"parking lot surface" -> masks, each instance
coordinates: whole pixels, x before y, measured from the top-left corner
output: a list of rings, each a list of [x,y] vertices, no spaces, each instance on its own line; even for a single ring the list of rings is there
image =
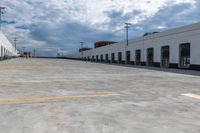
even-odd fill
[[[87,62],[58,59],[25,59],[20,58],[1,62],[0,64],[0,133],[200,133],[200,76],[178,73],[174,73],[181,70],[173,70],[173,72],[160,71],[148,69],[121,66]],[[200,73],[192,71],[190,73]]]

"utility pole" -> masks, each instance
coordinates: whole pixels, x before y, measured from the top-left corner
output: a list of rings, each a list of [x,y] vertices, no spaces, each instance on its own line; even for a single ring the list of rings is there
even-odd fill
[[[1,18],[2,20],[2,16],[4,13],[5,7],[0,7],[0,32],[1,30],[1,25],[2,21]]]
[[[126,46],[128,46],[128,30],[130,27],[131,23],[125,23],[126,33]]]
[[[81,46],[81,58],[83,58],[83,48],[84,42],[80,42]]]

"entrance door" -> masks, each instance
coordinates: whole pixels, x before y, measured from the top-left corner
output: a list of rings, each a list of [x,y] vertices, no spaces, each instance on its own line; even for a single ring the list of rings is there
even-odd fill
[[[180,62],[179,66],[182,68],[189,68],[190,66],[190,43],[184,43],[186,44],[181,44],[180,47]]]
[[[130,64],[130,59],[131,55],[130,51],[126,51],[126,64]]]
[[[118,52],[118,63],[120,64],[122,60],[122,52]]]
[[[137,65],[141,65],[141,50],[136,50],[135,53],[135,64]]]
[[[170,49],[169,51],[169,46],[163,46],[161,49],[161,67],[163,67],[168,68],[169,66],[169,57],[170,53],[169,55]]]
[[[147,66],[153,66],[153,61],[154,55],[153,48],[148,48],[147,51]]]
[[[115,58],[115,54],[113,52],[111,55],[111,62],[114,63]]]

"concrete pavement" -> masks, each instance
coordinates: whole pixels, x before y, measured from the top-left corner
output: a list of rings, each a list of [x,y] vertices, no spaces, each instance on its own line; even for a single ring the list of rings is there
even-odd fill
[[[200,98],[200,77],[198,76],[144,69],[94,63],[59,59],[25,59],[19,58],[0,63],[0,133],[200,133]]]

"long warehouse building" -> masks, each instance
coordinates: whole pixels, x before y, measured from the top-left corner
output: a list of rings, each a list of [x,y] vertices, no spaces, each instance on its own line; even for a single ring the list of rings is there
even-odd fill
[[[16,57],[18,56],[18,52],[16,48],[11,43],[7,38],[1,31],[0,34],[0,60],[10,59],[11,58]]]
[[[158,33],[148,35],[148,34],[136,39],[130,40],[127,46],[126,41],[122,42],[91,49],[81,53],[81,58],[85,60],[92,61],[101,62],[116,63],[129,64],[147,66],[152,66],[168,68],[182,68],[187,69],[200,70],[200,23],[190,25]]]

